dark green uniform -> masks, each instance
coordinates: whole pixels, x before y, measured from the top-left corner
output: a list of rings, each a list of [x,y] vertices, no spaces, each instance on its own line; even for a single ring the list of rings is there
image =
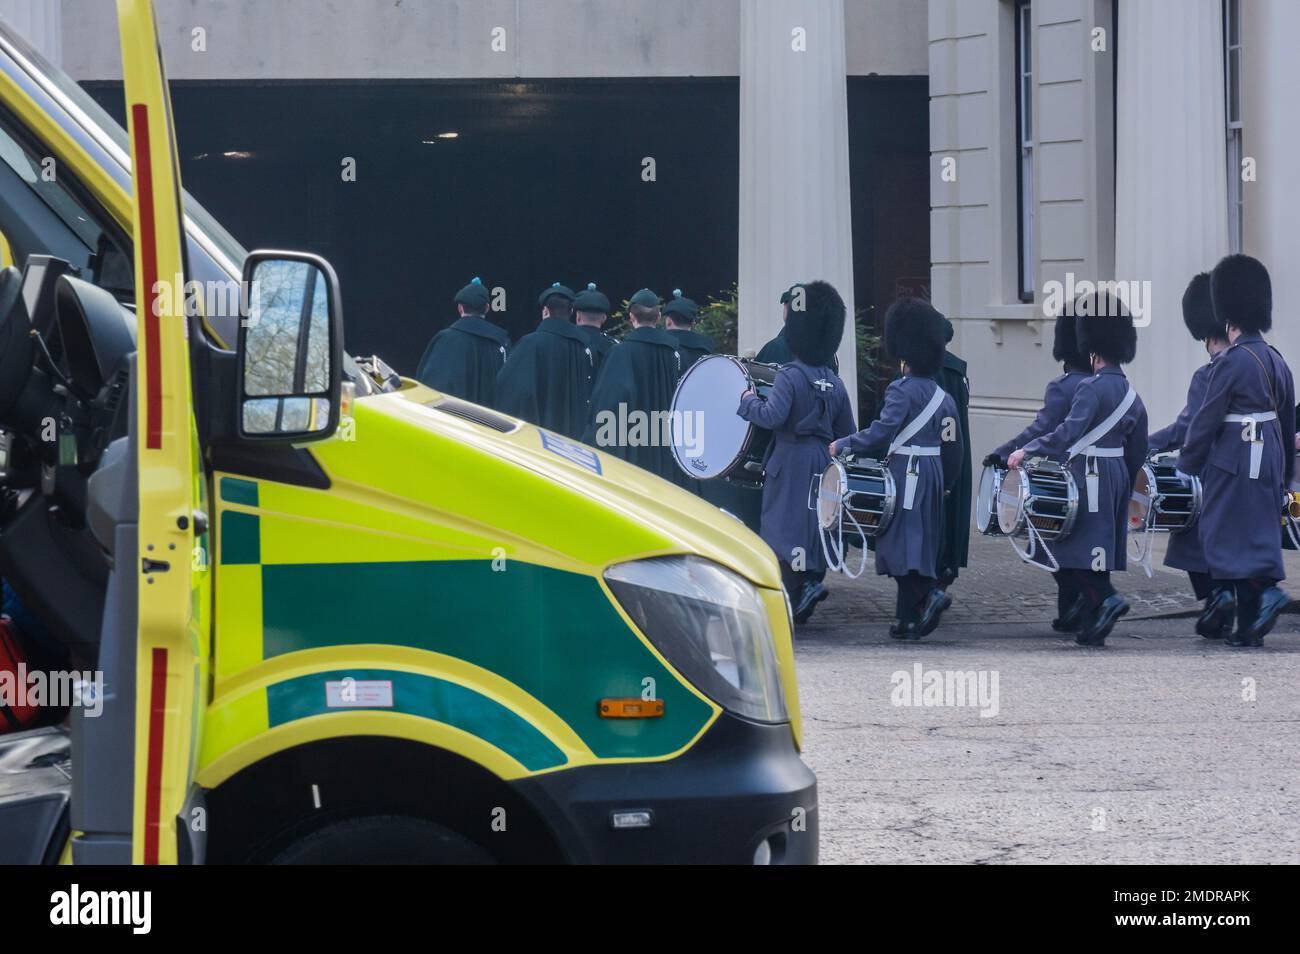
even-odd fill
[[[580,439],[586,420],[592,385],[593,359],[583,335],[566,319],[548,318],[542,321],[537,331],[524,336],[513,348],[497,379],[497,408],[503,412],[574,439]]]
[[[711,339],[704,335],[689,329],[681,329],[667,328],[667,333],[676,339],[677,347],[681,357],[683,372],[701,358],[713,353],[713,343]]]
[[[457,292],[453,299],[463,314],[450,326],[437,333],[429,343],[417,367],[416,376],[421,383],[450,395],[468,400],[486,407],[494,406],[496,398],[496,379],[506,359],[510,339],[505,331],[485,318],[489,307],[490,294],[480,277],[475,277]]]
[[[495,407],[497,399],[496,388],[497,377],[507,359],[509,338],[505,330],[480,317],[466,316],[457,319],[452,325],[436,334],[426,349],[416,372],[417,379],[429,387],[486,407]]]
[[[671,481],[678,470],[672,456],[670,434],[664,425],[682,366],[673,336],[657,327],[640,327],[633,330],[608,355],[591,399],[591,414],[583,440]]]
[[[663,308],[663,314],[676,324],[687,326],[678,328],[669,327],[664,329],[676,339],[681,359],[683,373],[702,357],[713,353],[714,349],[713,342],[706,336],[694,331],[691,327],[698,318],[699,308],[695,301],[683,295],[681,289],[674,289],[672,298]]]
[[[575,327],[584,338],[591,353],[593,365],[593,381],[598,380],[606,356],[618,342],[600,330],[600,326],[579,324],[575,322]],[[578,292],[573,301],[574,310],[589,316],[600,316],[602,321],[607,320],[610,309],[609,298],[598,289],[596,284],[589,282],[585,289]]]
[[[949,352],[945,352],[943,364],[936,377],[937,384],[956,402],[960,433],[966,452],[961,455],[959,477],[944,498],[942,535],[937,561],[937,575],[940,586],[947,586],[957,577],[959,568],[967,566],[971,518],[972,468],[970,453],[969,404],[969,386],[966,361]]]
[[[580,439],[586,424],[593,383],[594,361],[584,335],[566,318],[546,317],[541,321],[538,330],[521,338],[512,350],[497,379],[497,407],[502,411],[573,439]],[[552,300],[560,298],[571,304],[575,293],[556,282],[539,296],[539,304],[545,309]]]
[[[607,335],[598,328],[588,325],[575,325],[575,330],[582,335],[591,353],[594,372],[594,379],[598,380],[605,360],[611,350],[618,344],[616,340]]]

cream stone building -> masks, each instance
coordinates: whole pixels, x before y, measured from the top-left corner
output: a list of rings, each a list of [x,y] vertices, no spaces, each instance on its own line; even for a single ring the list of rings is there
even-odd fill
[[[1180,299],[1189,278],[1232,250],[1260,257],[1272,271],[1276,327],[1271,339],[1286,355],[1300,356],[1300,250],[1285,226],[1300,218],[1300,188],[1294,165],[1300,146],[1295,100],[1300,88],[1300,61],[1289,48],[1300,25],[1300,5],[1289,0],[933,0],[929,3],[932,296],[937,307],[958,321],[955,348],[971,363],[973,445],[977,458],[1028,422],[1055,367],[1050,356],[1052,329],[1043,309],[1052,282],[1121,281],[1144,297],[1137,358],[1129,372],[1157,428],[1171,421],[1182,406],[1189,376],[1206,355],[1182,327]]]
[[[171,76],[186,83],[338,82],[621,78],[649,82],[682,77],[736,79],[738,92],[738,237],[734,273],[740,289],[740,351],[753,351],[778,329],[776,297],[792,275],[820,275],[863,299],[869,258],[888,260],[890,237],[929,233],[929,294],[958,327],[953,346],[971,365],[973,456],[977,459],[1030,420],[1054,367],[1046,308],[1057,284],[1118,280],[1133,288],[1142,312],[1138,359],[1129,371],[1158,428],[1179,412],[1189,376],[1205,355],[1183,330],[1179,302],[1188,279],[1234,249],[1262,258],[1273,274],[1276,326],[1272,339],[1290,357],[1300,356],[1300,247],[1289,231],[1300,218],[1300,189],[1294,164],[1300,153],[1300,58],[1291,47],[1300,32],[1300,2],[1290,0],[506,0],[406,2],[302,0],[160,3],[161,34]],[[929,190],[909,223],[882,221],[872,248],[855,247],[855,216],[872,198],[925,188],[917,181],[850,175],[857,143],[883,139],[887,129],[857,127],[845,92],[859,82],[914,81],[929,74]],[[119,75],[109,4],[96,0],[0,0],[0,15],[15,23],[78,81],[110,81]],[[903,266],[890,266],[871,303],[879,316],[893,290],[914,287]],[[192,53],[196,26],[211,34],[204,56]],[[850,342],[846,340],[840,362],[851,376]],[[489,40],[499,30],[510,40],[497,50]]]

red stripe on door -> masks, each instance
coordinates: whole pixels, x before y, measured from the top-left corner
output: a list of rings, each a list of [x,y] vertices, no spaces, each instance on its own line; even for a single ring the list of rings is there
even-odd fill
[[[155,647],[152,651],[148,746],[147,755],[144,829],[143,863],[153,865],[158,864],[160,835],[161,792],[166,704],[167,649]]]
[[[148,110],[144,104],[132,104],[132,120],[135,170],[135,185],[139,202],[139,241],[143,275],[142,295],[147,305],[137,319],[143,322],[146,376],[146,449],[160,449],[162,440],[161,345],[159,338],[159,317],[156,312],[155,288],[158,277],[158,264],[154,215],[155,208],[151,161]]]

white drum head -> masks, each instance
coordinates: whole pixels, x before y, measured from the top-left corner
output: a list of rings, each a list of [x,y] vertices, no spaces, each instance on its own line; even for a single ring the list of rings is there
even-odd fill
[[[820,478],[817,500],[817,514],[819,525],[825,530],[831,530],[836,526],[840,518],[844,497],[847,491],[847,476],[843,464],[833,459]]]
[[[1146,528],[1157,488],[1154,472],[1150,465],[1142,465],[1134,485],[1129,504],[1129,531],[1138,531]]]
[[[991,466],[986,466],[982,473],[978,490],[975,517],[977,530],[982,533],[987,533],[997,505],[997,494],[1000,487],[999,470]]]
[[[674,394],[671,418],[672,450],[677,463],[685,472],[701,479],[722,477],[735,463],[744,447],[752,425],[736,414],[741,395],[750,385],[750,380],[740,363],[730,356],[712,355],[700,359],[683,375]]]
[[[1004,477],[997,498],[997,515],[1000,528],[1005,535],[1013,535],[1020,527],[1023,515],[1023,500],[1022,483],[1026,478],[1024,469],[1008,470]]]

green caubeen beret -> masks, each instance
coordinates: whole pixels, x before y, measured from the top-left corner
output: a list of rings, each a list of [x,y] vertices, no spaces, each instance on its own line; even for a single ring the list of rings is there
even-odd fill
[[[572,302],[575,297],[573,290],[563,285],[559,282],[554,282],[552,285],[542,291],[538,298],[539,305],[545,306],[548,300],[553,297],[560,297]]]
[[[658,307],[660,304],[659,296],[653,291],[647,288],[642,288],[633,295],[629,300],[629,304],[652,308]]]
[[[574,308],[579,311],[608,314],[610,309],[610,303],[608,297],[598,289],[595,283],[588,283],[585,289],[579,292],[574,299]]]
[[[474,277],[471,282],[463,287],[456,293],[454,301],[472,311],[481,312],[485,311],[489,302],[489,292],[479,277]]]
[[[698,316],[699,307],[695,301],[683,296],[681,289],[674,289],[672,298],[664,307],[662,312],[666,315],[675,315],[688,322],[694,322]]]

